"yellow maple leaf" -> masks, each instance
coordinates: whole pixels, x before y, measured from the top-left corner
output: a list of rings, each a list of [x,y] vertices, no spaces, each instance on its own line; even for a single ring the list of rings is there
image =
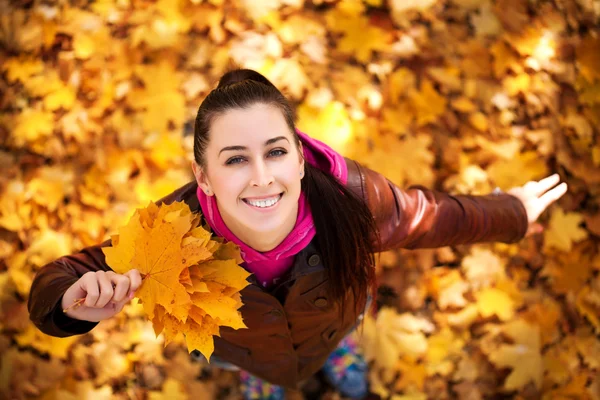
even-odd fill
[[[370,59],[373,51],[385,50],[389,45],[389,33],[376,26],[370,24],[366,17],[360,15],[358,16],[349,18],[345,21],[345,25],[343,31],[344,37],[339,40],[337,46],[340,51],[354,56],[359,61],[366,64]]]
[[[427,351],[428,343],[424,333],[431,333],[435,327],[431,322],[424,318],[415,316],[407,313],[399,314],[393,309],[387,307],[379,310],[375,320],[369,316],[365,317],[364,333],[360,336],[366,360],[374,360],[376,365],[385,370],[393,370],[401,356],[412,358],[424,355]]]
[[[429,80],[424,80],[419,91],[413,89],[409,91],[409,95],[416,119],[417,126],[423,126],[429,123],[436,122],[438,118],[446,111],[447,99],[436,91],[431,81]]]
[[[448,271],[443,268],[437,268],[432,271],[432,276],[429,283],[430,289],[437,301],[439,306],[442,310],[452,307],[462,308],[467,305],[467,301],[464,297],[465,292],[469,290],[469,285],[463,280],[460,274],[457,270],[452,270]]]
[[[485,318],[496,315],[503,321],[511,319],[514,314],[514,303],[507,293],[495,288],[486,288],[476,294],[477,302],[477,306],[481,315]]]
[[[485,248],[478,246],[474,246],[470,254],[463,258],[461,264],[461,268],[464,272],[467,279],[471,284],[473,288],[477,289],[490,286],[506,276],[505,271],[505,262],[493,252]]]
[[[437,374],[443,376],[447,376],[454,371],[455,365],[452,358],[459,355],[466,343],[465,338],[461,337],[453,332],[450,328],[446,327],[428,337],[428,347],[426,355],[426,369],[428,377]]]
[[[31,76],[38,74],[44,70],[44,63],[40,60],[25,56],[21,56],[17,58],[10,58],[3,63],[2,70],[6,72],[8,81],[13,82],[19,81],[24,82]]]
[[[185,103],[185,96],[179,91],[182,79],[181,74],[177,72],[172,64],[168,60],[164,60],[155,65],[148,65],[138,66],[135,70],[135,74],[144,82],[144,89],[136,89],[131,91],[127,97],[128,103],[133,107],[137,109],[144,108],[142,122],[144,129],[150,132],[157,132],[161,133],[166,130],[170,121],[177,127],[181,126],[184,121]]]
[[[544,248],[548,249],[553,247],[566,252],[571,251],[574,242],[578,242],[588,237],[587,231],[579,226],[583,221],[583,215],[575,212],[565,212],[559,207],[555,207],[552,212],[548,226],[544,233]]]
[[[201,264],[190,267],[190,275],[200,275],[204,281],[212,281],[219,284],[232,287],[239,290],[248,285],[247,279],[250,273],[238,266],[235,260],[214,260],[201,263]]]
[[[46,95],[43,103],[45,108],[50,111],[55,111],[61,108],[65,110],[68,110],[72,108],[75,102],[76,98],[76,94],[73,88],[69,86],[63,84],[56,90]]]
[[[494,181],[495,185],[506,191],[512,187],[522,185],[531,180],[535,180],[543,178],[546,174],[547,170],[545,160],[538,155],[535,151],[528,151],[517,155],[509,160],[503,159],[497,160],[488,167],[487,171],[490,178]]]
[[[149,400],[186,400],[190,397],[188,395],[182,386],[182,383],[172,378],[167,378],[163,384],[162,391],[148,391]]]
[[[434,156],[429,149],[432,142],[432,137],[425,134],[419,134],[414,136],[407,136],[401,139],[394,135],[385,135],[373,137],[374,146],[370,152],[360,154],[360,157],[354,157],[360,160],[363,164],[381,173],[391,181],[397,185],[402,186],[408,184],[419,184],[427,186],[433,183],[434,175],[432,169],[434,160]],[[386,163],[381,161],[386,159]],[[368,146],[365,142],[364,147]]]
[[[16,145],[21,146],[35,141],[42,138],[51,136],[55,125],[53,113],[27,108],[16,117],[15,126],[11,134]]]
[[[396,368],[401,374],[399,378],[394,385],[396,390],[403,391],[414,389],[422,390],[427,376],[426,366],[422,363],[418,363],[413,360],[407,360],[399,359]]]
[[[247,278],[250,274],[238,265],[241,260],[238,247],[233,244],[222,244],[220,240],[211,240],[211,233],[198,224],[202,221],[200,215],[193,213],[184,202],[174,202],[168,205],[158,206],[151,202],[149,207],[138,209],[127,224],[119,230],[119,234],[112,237],[112,247],[103,248],[107,263],[115,272],[123,273],[132,268],[139,269],[144,281],[136,294],[153,326],[156,335],[164,334],[165,344],[185,341],[190,352],[197,348],[208,360],[214,350],[213,335],[219,335],[219,326],[227,326],[236,329],[247,328],[238,309],[243,305],[239,291],[249,284]]]
[[[502,332],[511,338],[515,343],[510,345],[504,344],[490,354],[489,358],[492,363],[499,367],[511,367],[512,371],[506,379],[503,387],[507,390],[521,389],[531,381],[538,389],[541,388],[544,368],[540,348],[540,334],[539,327],[519,319],[503,325]]]
[[[297,109],[298,121],[297,125],[299,129],[305,132],[312,137],[322,141],[330,146],[335,150],[342,153],[346,152],[350,141],[353,136],[353,128],[347,111],[342,103],[337,102],[329,102],[326,106],[321,109],[314,108],[305,103],[301,104]]]
[[[25,331],[15,336],[15,339],[20,346],[31,346],[40,351],[62,359],[66,359],[70,348],[79,338],[78,336],[74,336],[63,338],[55,337],[47,335],[41,332],[37,327],[30,323]]]
[[[395,134],[399,134],[399,135],[408,133],[414,119],[413,110],[408,102],[401,102],[395,107],[382,109],[383,118],[381,124],[382,130]]]
[[[575,293],[580,291],[593,273],[592,265],[593,261],[590,254],[587,252],[590,248],[585,241],[575,247],[573,250],[567,253],[558,253],[548,261],[541,272],[541,276],[548,277],[553,291],[560,294]],[[569,228],[566,224],[562,229]]]
[[[136,293],[141,300],[145,310],[151,320],[154,316],[154,309],[156,304],[160,304],[170,313],[173,308],[173,303],[178,304],[190,303],[190,299],[185,288],[178,280],[182,270],[202,260],[210,258],[211,254],[205,247],[196,246],[194,242],[182,246],[183,237],[192,229],[192,215],[188,214],[171,221],[157,220],[152,227],[145,228],[140,216],[140,212],[136,212],[127,225],[121,229],[119,235],[113,237],[113,246],[103,248],[107,264],[116,272],[122,274],[134,268],[139,270],[143,278],[143,283]],[[161,207],[166,212],[182,205],[175,202],[173,206]]]
[[[592,291],[591,286],[586,286],[578,292],[576,300],[576,307],[580,314],[589,320],[597,333],[600,333],[600,295],[599,291]]]

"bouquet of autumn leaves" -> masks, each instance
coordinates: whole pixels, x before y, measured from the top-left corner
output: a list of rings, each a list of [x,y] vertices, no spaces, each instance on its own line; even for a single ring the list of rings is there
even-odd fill
[[[156,206],[153,202],[146,209],[137,209],[126,226],[122,227],[117,235],[112,236],[112,247],[103,248],[107,264],[117,273],[122,274],[134,268],[142,275],[142,284],[135,293],[153,327],[156,335],[164,333],[165,345],[183,335],[189,352],[197,349],[209,360],[214,350],[213,335],[219,335],[220,326],[227,326],[234,329],[247,328],[238,309],[242,306],[240,291],[249,284],[246,279],[250,274],[239,265],[242,261],[238,247],[230,242],[225,244],[221,238],[212,238],[208,227],[200,226],[201,216],[193,213],[184,202],[175,202],[169,205]]]

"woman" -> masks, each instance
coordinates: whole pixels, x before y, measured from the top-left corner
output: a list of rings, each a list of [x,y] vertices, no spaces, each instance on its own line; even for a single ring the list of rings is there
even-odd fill
[[[158,202],[185,201],[194,212],[200,212],[216,234],[240,245],[245,268],[252,272],[250,285],[242,291],[242,315],[249,329],[221,328],[221,337],[215,337],[214,362],[240,369],[246,398],[283,398],[284,387],[294,388],[321,369],[330,382],[345,396],[362,399],[367,393],[366,365],[348,334],[355,326],[375,289],[373,253],[395,248],[423,248],[490,241],[515,242],[536,229],[535,221],[545,208],[564,194],[567,188],[556,175],[512,189],[507,193],[496,192],[485,196],[452,196],[416,186],[403,191],[377,173],[341,156],[324,144],[296,130],[293,110],[281,92],[259,73],[249,70],[235,70],[225,74],[200,106],[195,125],[193,173],[196,179]],[[100,320],[112,317],[130,300],[141,283],[139,272],[134,270],[122,275],[114,274],[106,264],[100,247],[112,245],[108,241],[59,259],[41,269],[34,279],[28,305],[32,321],[46,334],[62,337],[89,332]],[[80,297],[86,297],[84,305],[65,314],[62,310]]]

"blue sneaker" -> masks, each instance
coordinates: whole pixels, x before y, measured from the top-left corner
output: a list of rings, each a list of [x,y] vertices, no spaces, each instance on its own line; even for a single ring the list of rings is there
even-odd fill
[[[244,370],[240,370],[240,378],[241,388],[244,400],[285,400],[285,390],[282,386],[274,385],[251,374]]]
[[[368,378],[367,374],[368,370],[368,366],[358,347],[356,340],[350,333],[341,341],[336,349],[331,354],[322,368],[326,380],[338,391],[344,396],[353,399],[363,399],[368,395],[369,391]]]

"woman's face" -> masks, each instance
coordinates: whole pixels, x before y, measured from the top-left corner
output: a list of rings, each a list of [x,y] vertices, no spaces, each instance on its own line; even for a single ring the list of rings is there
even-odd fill
[[[282,229],[292,229],[296,221],[304,164],[300,150],[295,146],[292,134],[280,110],[276,107],[263,104],[256,104],[246,109],[232,109],[214,119],[210,128],[210,139],[205,153],[206,169],[201,169],[193,162],[194,173],[201,189],[216,197],[217,204],[224,221],[232,232],[245,236],[257,233],[277,233]]]

